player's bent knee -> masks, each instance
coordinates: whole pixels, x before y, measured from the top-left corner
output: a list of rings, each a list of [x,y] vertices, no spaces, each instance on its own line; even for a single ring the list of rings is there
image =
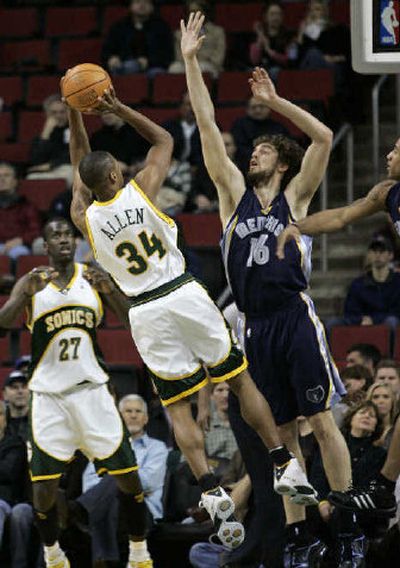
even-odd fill
[[[115,475],[114,476],[115,481],[120,491],[129,494],[137,494],[142,493],[142,489],[141,482],[137,471],[127,473],[123,474]]]

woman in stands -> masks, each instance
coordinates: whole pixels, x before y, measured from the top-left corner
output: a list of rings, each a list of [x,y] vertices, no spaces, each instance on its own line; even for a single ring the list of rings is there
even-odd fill
[[[371,401],[376,405],[381,420],[383,424],[383,431],[381,437],[376,441],[376,445],[382,446],[387,450],[391,439],[392,431],[397,412],[397,403],[396,398],[390,386],[379,382],[373,384],[369,389],[367,395],[367,400]]]

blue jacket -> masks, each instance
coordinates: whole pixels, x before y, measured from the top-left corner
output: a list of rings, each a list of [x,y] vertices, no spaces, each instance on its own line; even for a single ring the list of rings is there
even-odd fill
[[[344,310],[344,315],[350,324],[360,324],[361,320],[363,316],[370,316],[375,324],[380,324],[389,316],[395,316],[400,318],[400,274],[391,271],[385,282],[378,282],[372,277],[372,273],[370,272],[363,276],[355,279],[351,284],[346,298]]]

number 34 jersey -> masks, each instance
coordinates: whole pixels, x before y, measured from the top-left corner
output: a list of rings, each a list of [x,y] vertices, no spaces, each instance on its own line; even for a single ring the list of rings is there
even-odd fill
[[[285,247],[285,260],[280,260],[276,257],[277,237],[293,219],[284,192],[278,194],[267,209],[263,209],[253,190],[246,190],[234,214],[225,229],[221,244],[226,272],[234,298],[239,310],[250,316],[266,316],[270,313],[285,307],[285,303],[291,298],[308,287],[308,281],[311,270],[311,257],[312,241],[310,237],[304,236],[297,242],[292,241]]]
[[[177,246],[177,228],[173,220],[158,210],[133,179],[110,200],[105,202],[94,201],[86,211],[86,222],[88,233],[96,259],[113,278],[124,293],[128,296],[135,296],[168,282],[183,274],[185,267],[184,258]]]
[[[29,387],[33,392],[62,393],[85,381],[102,384],[108,381],[108,376],[103,367],[102,356],[96,341],[96,329],[102,318],[103,313],[102,302],[97,292],[83,276],[84,265],[76,263],[74,274],[67,286],[62,289],[50,282],[44,289],[33,296],[27,324],[32,334],[32,361],[30,369],[31,377]]]

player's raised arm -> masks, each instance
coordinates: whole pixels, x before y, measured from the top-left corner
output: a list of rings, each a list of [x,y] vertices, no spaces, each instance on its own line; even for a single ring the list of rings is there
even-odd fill
[[[312,197],[319,186],[325,173],[328,163],[331,149],[333,134],[329,128],[305,110],[278,95],[272,82],[264,69],[256,68],[250,81],[251,88],[254,96],[265,101],[271,110],[283,115],[290,120],[312,140],[304,156],[299,174],[291,181],[286,191],[287,195],[294,198],[296,202],[303,201],[308,205]]]
[[[389,190],[396,182],[393,180],[386,180],[375,185],[365,197],[358,200],[347,206],[323,211],[312,215],[303,219],[295,224],[288,225],[284,231],[279,235],[276,253],[279,259],[284,259],[284,249],[286,244],[291,240],[297,239],[301,234],[316,235],[338,231],[358,220],[369,216],[380,211],[385,211],[386,198]]]
[[[103,112],[112,112],[117,115],[125,122],[131,126],[146,140],[152,145],[147,155],[144,168],[137,174],[136,179],[142,190],[147,194],[150,199],[155,199],[158,192],[169,170],[173,148],[173,139],[167,131],[140,113],[123,104],[116,96],[113,88],[104,92],[104,96],[99,99],[99,103],[95,108]]]
[[[187,26],[181,19],[181,27],[182,35],[181,44],[182,54],[184,59],[188,89],[192,106],[201,137],[203,157],[209,174],[217,188],[220,205],[220,212],[222,223],[225,224],[234,211],[245,190],[245,183],[242,175],[238,169],[228,157],[221,134],[215,122],[215,111],[207,88],[203,79],[196,55],[204,39],[200,36],[205,17],[199,12],[190,14]]]

